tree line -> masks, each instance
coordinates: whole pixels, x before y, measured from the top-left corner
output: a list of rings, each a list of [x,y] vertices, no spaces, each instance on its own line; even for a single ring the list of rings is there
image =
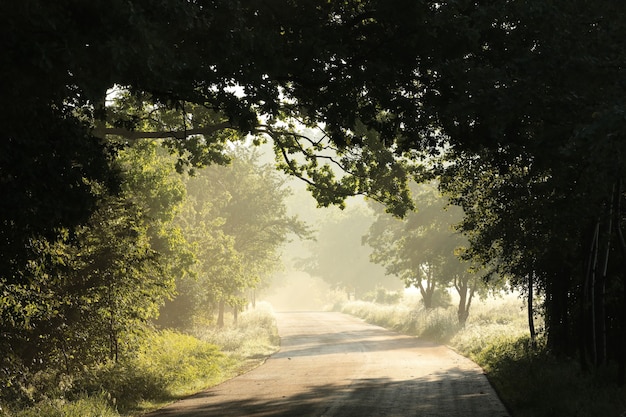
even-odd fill
[[[3,376],[0,398],[7,401],[17,401],[41,394],[31,386],[38,382],[80,378],[85,369],[112,365],[133,353],[148,326],[189,331],[198,323],[223,327],[226,307],[236,315],[249,303],[248,292],[266,286],[271,273],[279,266],[280,248],[291,235],[307,236],[308,228],[296,218],[287,215],[284,199],[290,192],[274,168],[260,163],[258,154],[246,148],[233,149],[226,157],[231,159],[230,165],[215,165],[198,170],[194,175],[176,173],[176,161],[155,139],[139,142],[120,151],[114,161],[122,179],[119,192],[102,195],[96,209],[81,227],[61,230],[56,240],[40,238],[31,240],[31,258],[13,281],[2,276],[0,302],[1,359],[0,369]]]
[[[176,157],[178,170],[222,160],[228,140],[249,134],[273,139],[279,168],[305,180],[320,205],[341,204],[348,195],[363,194],[386,205],[388,211],[402,217],[411,209],[410,178],[422,182],[439,178],[441,191],[464,210],[460,228],[469,241],[466,258],[502,275],[529,294],[542,293],[548,346],[556,355],[577,355],[585,367],[618,362],[620,384],[626,380],[626,240],[624,236],[624,117],[626,6],[623,2],[551,1],[399,1],[391,4],[382,0],[313,2],[265,1],[162,1],[157,4],[141,0],[130,2],[4,2],[0,7],[2,112],[1,173],[0,269],[4,298],[40,274],[42,262],[64,269],[64,248],[55,246],[64,236],[79,237],[110,193],[123,194],[121,172],[112,161],[136,139],[160,137]],[[126,239],[137,239],[142,226],[131,206],[110,207],[133,226],[110,232]],[[150,260],[150,251],[127,254],[110,249],[123,273],[140,274],[136,258]],[[116,85],[128,92],[127,104],[107,105],[106,92]],[[322,131],[321,139],[300,132],[301,125]],[[95,254],[84,268],[97,268]],[[47,284],[62,274],[46,274]],[[47,258],[41,252],[59,253]]]

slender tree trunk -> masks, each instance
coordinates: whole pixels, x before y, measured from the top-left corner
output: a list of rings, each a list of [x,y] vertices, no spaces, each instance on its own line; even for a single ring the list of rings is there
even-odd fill
[[[622,185],[620,179],[618,186],[615,218],[615,222],[622,258],[622,270],[620,276],[622,280],[622,293],[620,321],[620,330],[618,346],[619,346],[618,361],[618,384],[623,387],[626,383],[626,242],[622,228],[621,219],[621,201]]]
[[[598,261],[599,243],[599,239],[600,221],[598,220],[595,231],[595,236],[594,240],[595,242],[593,254],[593,260],[591,272],[591,279],[589,284],[591,295],[590,293],[591,309],[591,337],[592,357],[594,366],[598,366],[597,339],[597,327],[596,329],[597,321],[596,312],[597,308],[596,303],[596,282]]]
[[[582,287],[582,294],[580,306],[579,333],[579,348],[580,362],[583,372],[587,372],[589,368],[590,351],[593,351],[593,335],[591,319],[592,313],[591,311],[593,307],[590,293],[592,284],[597,250],[599,225],[600,218],[594,224],[593,229],[590,233],[591,237],[588,248],[587,257],[584,280]]]
[[[546,290],[546,322],[548,333],[547,343],[549,348],[558,356],[571,354],[573,349],[570,335],[571,327],[569,309],[568,305],[571,275],[571,271],[563,263],[563,259],[554,259],[555,269],[551,271],[547,281]]]
[[[621,197],[615,193],[615,185],[613,185],[612,192],[611,201],[609,205],[608,221],[607,230],[605,254],[602,273],[600,281],[599,296],[599,310],[600,323],[599,321],[600,333],[600,351],[599,356],[600,364],[606,365],[607,359],[607,320],[605,308],[606,298],[606,286],[609,260],[613,228],[613,216],[615,199]]]
[[[233,307],[233,316],[234,324],[236,327],[238,320],[238,315],[239,309],[236,305],[234,306]]]
[[[468,290],[466,285],[459,285],[457,291],[460,297],[457,313],[458,322],[460,326],[465,326],[466,321],[468,316],[467,310],[466,309],[467,295]]]
[[[225,304],[224,300],[220,300],[218,306],[218,313],[217,324],[218,328],[223,328],[224,326],[224,314]]]
[[[460,326],[464,327],[469,316],[469,313],[472,300],[476,287],[475,285],[472,286],[469,282],[469,278],[465,276],[461,278],[455,278],[455,288],[460,297],[458,306],[457,313],[458,322]]]
[[[425,275],[426,277],[426,287],[423,295],[424,299],[424,304],[427,309],[431,309],[434,308],[434,295],[436,287],[436,284],[433,277],[433,272],[431,267],[429,266],[428,270]]]
[[[115,320],[116,312],[115,303],[115,299],[113,293],[113,279],[109,279],[108,288],[108,297],[109,321],[109,337],[110,359],[117,363],[119,354],[119,345],[118,341],[117,332],[115,328],[116,321]]]
[[[531,342],[533,349],[536,345],[536,332],[534,322],[534,308],[533,304],[534,288],[534,272],[531,272],[528,276],[528,294],[527,299],[528,321]]]

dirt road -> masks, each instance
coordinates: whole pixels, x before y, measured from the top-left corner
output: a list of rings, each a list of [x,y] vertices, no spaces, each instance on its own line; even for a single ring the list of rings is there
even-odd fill
[[[200,394],[176,403],[149,415],[151,417],[249,416],[316,417],[412,416],[447,417],[503,417],[509,415],[478,366],[444,347],[397,334],[340,313],[319,312],[276,313],[282,345],[280,351],[269,358],[262,366]]]

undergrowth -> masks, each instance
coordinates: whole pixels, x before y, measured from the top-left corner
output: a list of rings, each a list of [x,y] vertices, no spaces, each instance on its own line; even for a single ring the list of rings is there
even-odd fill
[[[147,330],[139,341],[137,349],[116,362],[104,363],[84,369],[80,375],[67,378],[63,388],[49,387],[38,395],[39,401],[26,407],[21,404],[5,404],[0,406],[0,417],[32,417],[39,416],[62,417],[115,417],[135,415],[157,408],[167,403],[214,385],[242,372],[259,363],[278,348],[278,336],[273,315],[269,306],[261,304],[257,309],[243,313],[237,325],[232,324],[220,330],[212,329],[195,329],[193,335],[167,330]]]

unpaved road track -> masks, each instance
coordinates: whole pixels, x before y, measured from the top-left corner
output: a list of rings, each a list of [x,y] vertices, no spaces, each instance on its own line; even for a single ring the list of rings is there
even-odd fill
[[[250,416],[315,417],[413,416],[444,417],[506,417],[508,413],[477,365],[443,346],[431,344],[412,337],[403,336],[343,314],[326,312],[287,312],[276,314],[281,342],[281,350],[269,358],[262,366],[202,393],[178,402],[148,415],[152,417]]]

